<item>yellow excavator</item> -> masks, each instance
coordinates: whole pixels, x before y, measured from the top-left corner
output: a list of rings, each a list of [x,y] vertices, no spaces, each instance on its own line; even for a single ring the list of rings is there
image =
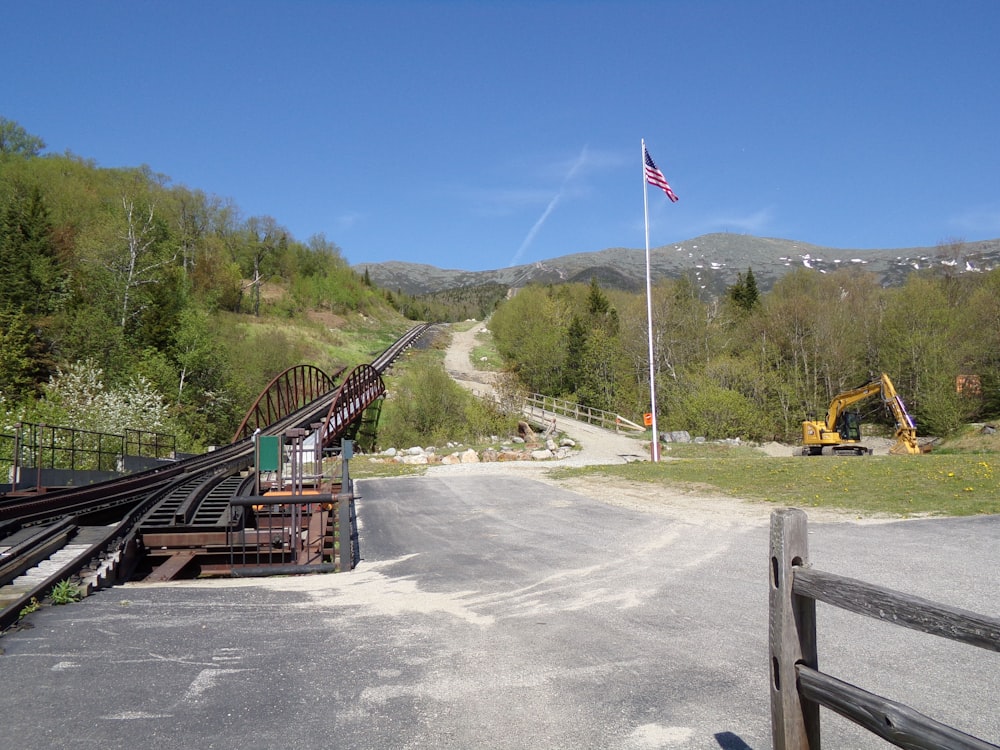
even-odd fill
[[[894,454],[918,454],[923,452],[917,440],[915,424],[888,376],[883,373],[880,378],[860,387],[837,395],[830,404],[825,421],[809,420],[802,422],[803,440],[801,455],[871,455],[871,449],[861,444],[860,415],[856,412],[847,411],[849,406],[880,393],[883,402],[893,414],[896,424],[895,441],[889,451]]]

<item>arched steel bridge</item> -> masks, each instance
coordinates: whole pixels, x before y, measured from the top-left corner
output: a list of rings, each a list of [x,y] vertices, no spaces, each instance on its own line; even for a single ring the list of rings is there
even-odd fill
[[[414,328],[390,347],[372,363],[357,366],[336,386],[336,380],[347,368],[342,368],[331,376],[311,365],[298,365],[287,369],[272,380],[256,400],[234,435],[232,443],[249,438],[257,431],[266,432],[268,427],[277,423],[291,413],[327,399],[329,403],[319,431],[324,448],[338,443],[355,429],[366,410],[386,393],[382,374],[400,354],[425,332],[428,326],[424,324]]]

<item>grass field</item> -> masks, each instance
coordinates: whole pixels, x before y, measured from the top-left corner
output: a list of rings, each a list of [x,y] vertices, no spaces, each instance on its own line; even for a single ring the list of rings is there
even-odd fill
[[[663,462],[557,470],[555,477],[596,474],[643,482],[664,482],[699,491],[773,503],[778,506],[837,508],[851,511],[909,516],[920,515],[967,515],[1000,513],[1000,492],[994,470],[1000,466],[1000,452],[944,452],[914,456],[802,457],[774,458],[754,449],[714,445],[676,446]]]

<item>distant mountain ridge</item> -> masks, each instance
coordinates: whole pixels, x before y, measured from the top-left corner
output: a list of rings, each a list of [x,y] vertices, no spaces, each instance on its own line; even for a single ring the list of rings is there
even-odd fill
[[[887,250],[856,250],[822,247],[799,241],[723,233],[714,233],[652,249],[650,253],[650,272],[653,280],[691,275],[698,285],[711,294],[720,295],[751,267],[760,290],[766,291],[782,276],[796,268],[808,268],[823,274],[844,267],[859,268],[876,275],[884,286],[900,285],[912,270],[938,268],[959,274],[987,272],[1000,267],[1000,239],[946,244],[934,247]],[[611,248],[599,251],[570,254],[549,260],[488,271],[469,271],[442,269],[430,265],[397,261],[354,264],[359,273],[367,272],[372,282],[381,288],[415,295],[493,283],[517,289],[530,283],[589,283],[593,277],[602,287],[638,291],[645,286],[645,251],[640,249]]]

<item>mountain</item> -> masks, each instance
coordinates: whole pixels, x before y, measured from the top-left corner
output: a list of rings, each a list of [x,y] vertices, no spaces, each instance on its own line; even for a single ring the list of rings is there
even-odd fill
[[[822,247],[798,241],[724,233],[715,233],[652,249],[650,253],[650,273],[653,280],[689,275],[710,294],[721,294],[751,267],[760,291],[767,291],[779,278],[793,269],[802,267],[825,273],[841,268],[859,268],[876,275],[884,286],[899,285],[915,269],[937,268],[957,274],[986,272],[1000,267],[1000,239],[974,242],[957,242],[932,248],[912,248],[892,250],[853,250]],[[529,264],[488,271],[445,270],[429,265],[394,261],[370,264],[356,264],[355,269],[360,273],[367,271],[372,282],[381,288],[416,295],[495,282],[514,289],[532,283],[589,282],[594,277],[602,287],[638,291],[645,286],[645,250],[613,248],[594,252],[578,253]]]

